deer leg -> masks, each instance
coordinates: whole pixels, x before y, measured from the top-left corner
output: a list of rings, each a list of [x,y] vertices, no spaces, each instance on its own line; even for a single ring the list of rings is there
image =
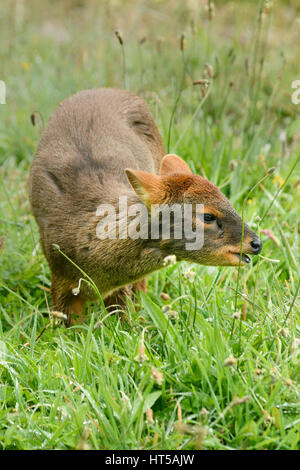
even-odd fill
[[[128,285],[114,292],[108,297],[104,301],[106,307],[108,311],[119,309],[124,309],[126,306],[126,298],[132,298],[132,294],[140,291],[147,292],[147,282],[145,278],[131,285]]]
[[[147,291],[147,281],[145,278],[133,284],[133,291],[136,292],[143,291],[145,294]]]
[[[114,292],[106,298],[105,297],[104,302],[106,309],[109,311],[118,310],[122,309],[123,311],[126,306],[126,299],[132,297],[132,290],[130,285],[128,285]]]
[[[70,285],[70,283],[55,276],[53,276],[52,279],[51,291],[52,303],[52,311],[58,311],[64,313],[67,317],[66,326],[83,323],[85,316],[85,310],[84,308],[85,300],[79,293],[76,297],[72,292],[72,288]]]

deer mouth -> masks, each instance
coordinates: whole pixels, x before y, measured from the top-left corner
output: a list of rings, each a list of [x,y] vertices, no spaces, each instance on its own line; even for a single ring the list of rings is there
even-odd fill
[[[247,264],[249,264],[251,261],[250,257],[246,254],[244,253],[240,254],[240,252],[238,253],[231,253],[233,254],[239,259],[241,259],[241,261]]]

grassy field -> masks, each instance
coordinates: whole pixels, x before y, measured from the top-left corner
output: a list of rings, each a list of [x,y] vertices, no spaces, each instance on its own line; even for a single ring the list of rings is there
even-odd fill
[[[62,1],[8,0],[0,5],[0,77],[7,85],[6,105],[0,105],[0,449],[300,449],[300,441],[299,203],[300,197],[300,105],[293,104],[291,83],[300,77],[300,11],[297,2],[216,1],[214,11],[211,3],[192,1]],[[51,314],[49,269],[40,248],[37,228],[30,210],[27,194],[28,169],[42,130],[55,107],[64,98],[79,90],[100,86],[127,87],[144,97],[150,105],[167,149],[184,157],[194,170],[219,186],[264,242],[262,255],[253,260],[251,266],[237,268],[214,268],[183,264],[168,267],[150,276],[148,294],[139,297],[140,309],[129,301],[125,321],[116,316],[107,316],[99,304],[91,304],[85,325],[65,329]],[[116,29],[124,40],[117,40]]]

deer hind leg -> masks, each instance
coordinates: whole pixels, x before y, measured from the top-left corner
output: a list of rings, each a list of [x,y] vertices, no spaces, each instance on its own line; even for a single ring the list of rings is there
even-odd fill
[[[72,292],[72,287],[70,283],[55,276],[53,276],[52,279],[51,291],[52,303],[52,311],[58,311],[64,313],[67,317],[66,326],[77,324],[81,324],[84,320],[85,316],[85,310],[84,308],[85,300],[79,293],[76,297]]]

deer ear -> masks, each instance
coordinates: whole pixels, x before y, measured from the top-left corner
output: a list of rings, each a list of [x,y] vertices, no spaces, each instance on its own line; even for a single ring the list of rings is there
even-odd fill
[[[168,154],[163,157],[163,158],[161,162],[160,169],[160,175],[164,176],[176,173],[192,174],[191,170],[187,164],[182,158],[175,154]]]
[[[125,172],[130,183],[132,187],[142,202],[148,207],[155,203],[159,203],[163,198],[164,193],[162,184],[160,176],[150,173],[144,171],[138,170],[125,169]]]

